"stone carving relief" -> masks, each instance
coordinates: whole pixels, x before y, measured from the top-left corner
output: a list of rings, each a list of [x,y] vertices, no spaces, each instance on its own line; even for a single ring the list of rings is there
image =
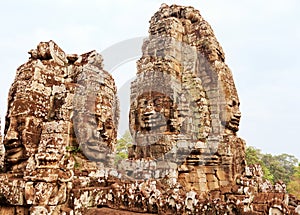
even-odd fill
[[[111,75],[102,69],[102,57],[94,51],[79,56],[75,55],[66,55],[55,42],[40,42],[37,47],[29,52],[31,56],[28,62],[18,68],[15,80],[10,90],[3,144],[5,148],[4,165],[4,172],[1,176],[3,182],[0,190],[6,200],[11,204],[29,206],[30,214],[53,214],[68,206],[68,201],[73,184],[78,174],[75,170],[76,162],[84,163],[84,169],[94,168],[88,159],[92,157],[94,153],[102,148],[112,151],[116,140],[116,135],[118,115],[118,111],[115,85]],[[92,88],[93,92],[87,96],[86,88]],[[78,101],[84,97],[92,101]],[[95,79],[85,79],[85,75]],[[12,197],[11,193],[19,194]],[[85,137],[78,135],[79,131]],[[88,150],[91,146],[93,150]],[[85,93],[82,97],[81,92]]]
[[[272,184],[262,178],[261,166],[245,166],[245,142],[237,136],[241,114],[239,108],[239,99],[230,69],[225,63],[225,55],[210,25],[203,19],[198,10],[188,7],[163,4],[150,20],[149,38],[145,40],[142,48],[143,54],[137,63],[137,78],[131,83],[130,128],[135,144],[129,149],[129,158],[121,161],[116,170],[113,156],[116,147],[117,129],[119,114],[118,102],[115,83],[111,75],[103,70],[102,57],[95,50],[81,55],[72,54],[68,55],[53,41],[39,43],[36,49],[31,49],[29,61],[19,67],[14,81],[10,89],[3,140],[4,150],[0,149],[0,156],[4,158],[3,170],[0,174],[0,214],[63,214],[67,215],[80,214],[134,214],[138,213],[171,214],[299,214],[300,200],[288,194],[283,183]]]
[[[202,193],[232,182],[235,176],[244,172],[244,141],[236,136],[240,122],[239,100],[230,69],[224,62],[225,58],[223,51],[216,39],[210,26],[200,15],[198,11],[190,7],[170,6],[162,5],[159,11],[150,19],[149,38],[145,40],[142,49],[143,55],[137,64],[137,77],[132,84],[131,89],[130,128],[135,142],[128,157],[135,159],[145,158],[156,159],[160,157],[171,159],[168,152],[176,151],[175,160],[179,169],[179,178],[188,189],[194,189]],[[169,100],[164,109],[160,107],[161,100]]]

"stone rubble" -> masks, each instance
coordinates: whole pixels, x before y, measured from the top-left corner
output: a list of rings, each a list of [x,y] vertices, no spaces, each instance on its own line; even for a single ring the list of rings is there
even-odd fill
[[[143,54],[137,63],[137,77],[131,84],[130,130],[134,140],[133,146],[129,148],[129,158],[121,161],[115,165],[114,155],[116,143],[119,111],[116,89],[112,76],[103,69],[101,56],[94,51],[81,55],[68,55],[52,41],[42,42],[34,49],[29,52],[31,56],[28,62],[18,68],[15,80],[10,89],[3,141],[4,150],[0,150],[3,171],[0,175],[0,214],[63,214],[67,215],[94,214],[272,214],[300,214],[300,201],[286,192],[286,187],[281,181],[274,185],[263,179],[262,170],[259,165],[247,166],[245,159],[245,141],[237,136],[240,118],[239,99],[230,69],[225,63],[225,55],[210,26],[201,16],[198,10],[191,7],[163,4],[150,20],[149,38],[145,40],[142,48]]]

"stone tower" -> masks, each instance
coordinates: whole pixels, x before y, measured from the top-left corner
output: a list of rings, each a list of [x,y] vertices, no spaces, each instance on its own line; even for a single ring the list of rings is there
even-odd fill
[[[239,102],[231,71],[225,63],[224,53],[216,38],[210,25],[203,19],[198,11],[191,7],[185,7],[174,5],[170,6],[163,4],[150,20],[149,37],[144,42],[142,49],[143,55],[137,63],[137,79],[132,83],[131,90],[130,126],[135,142],[130,157],[135,158],[161,159],[175,161],[178,165],[179,181],[188,189],[204,193],[208,191],[218,190],[222,186],[230,184],[236,176],[243,173],[245,165],[245,157],[244,153],[245,145],[244,141],[237,137],[236,133],[238,129],[240,117]]]
[[[300,215],[300,201],[286,192],[285,185],[281,183],[271,184],[262,178],[262,171],[259,165],[245,166],[245,142],[237,136],[240,118],[239,101],[231,73],[225,62],[224,54],[209,25],[194,8],[175,5],[170,6],[163,4],[157,13],[151,18],[149,34],[142,47],[143,55],[137,63],[137,78],[132,82],[131,91],[130,128],[135,142],[129,150],[129,159],[120,160],[120,168],[115,168],[117,161],[113,159],[115,145],[118,116],[118,103],[114,81],[110,74],[103,70],[102,58],[95,50],[82,55],[68,55],[52,41],[39,43],[36,49],[31,50],[29,61],[18,68],[15,80],[9,92],[9,100],[3,140],[5,148],[5,161],[4,168],[0,175],[0,214],[24,215],[57,214],[71,215],[98,214],[234,214],[285,214]]]
[[[64,207],[68,207],[70,194],[74,180],[82,174],[81,170],[88,171],[96,168],[92,161],[101,162],[110,162],[110,156],[113,152],[116,141],[118,114],[118,103],[114,81],[109,73],[102,69],[102,57],[95,51],[80,55],[66,55],[62,49],[52,41],[46,42],[40,42],[37,47],[29,52],[31,56],[27,63],[20,66],[17,70],[16,77],[9,91],[8,107],[3,142],[5,148],[4,173],[0,176],[2,181],[0,188],[1,193],[6,202],[17,207],[8,208],[8,214],[13,214],[19,210],[26,214],[28,210],[33,214],[51,214],[55,211],[62,213]]]

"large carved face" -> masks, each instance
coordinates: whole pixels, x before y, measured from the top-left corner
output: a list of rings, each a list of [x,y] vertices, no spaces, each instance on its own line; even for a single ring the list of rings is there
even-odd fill
[[[73,119],[72,119],[77,141],[84,155],[90,160],[103,162],[107,161],[107,157],[113,152],[117,134],[117,115],[118,103],[115,95],[116,89],[113,78],[106,72],[102,70],[102,57],[94,51],[81,55],[80,62],[83,64],[82,71],[77,78],[77,86],[74,97],[73,106]]]
[[[4,143],[6,155],[6,162],[8,163],[15,164],[19,162],[23,159],[25,158],[25,149],[23,145],[21,143],[20,137],[18,129],[18,121],[20,122],[21,120],[17,120],[19,119],[15,117],[11,117],[8,129],[4,139]],[[23,123],[24,125],[24,120],[23,121],[22,119]]]
[[[173,131],[172,119],[174,118],[174,113],[175,111],[172,99],[164,94],[157,92],[147,92],[139,96],[137,100],[136,119],[136,130],[144,132],[149,131],[157,131],[158,133],[169,132]]]
[[[25,167],[27,163],[27,159],[32,155],[34,155],[37,151],[37,147],[40,137],[41,129],[40,124],[40,120],[33,117],[16,116],[12,116],[9,120],[9,124],[4,139],[5,153],[5,157],[7,168],[12,171],[22,171]]]
[[[91,160],[96,161],[104,161],[107,159],[107,155],[112,153],[115,142],[116,136],[116,127],[114,119],[113,108],[113,102],[109,100],[106,96],[101,96],[97,95],[91,96],[94,93],[90,93],[90,100],[91,101],[87,100],[85,105],[86,109],[80,110],[75,110],[73,120],[76,137],[81,149],[86,157]],[[79,100],[86,99],[82,97],[78,97]],[[81,106],[78,107],[81,108]]]
[[[98,144],[101,143],[101,138],[99,130],[96,128],[102,128],[102,123],[96,118],[94,114],[77,113],[73,119],[73,121],[75,124],[76,136],[81,148],[83,152],[89,159],[94,160],[98,160],[103,152],[100,147],[102,147]]]
[[[226,127],[227,132],[230,131],[235,133],[236,132],[239,130],[239,124],[241,116],[241,113],[239,107],[240,104],[238,98],[234,97],[230,98],[228,98],[226,102],[225,109],[221,117],[222,122],[225,124],[225,129]]]

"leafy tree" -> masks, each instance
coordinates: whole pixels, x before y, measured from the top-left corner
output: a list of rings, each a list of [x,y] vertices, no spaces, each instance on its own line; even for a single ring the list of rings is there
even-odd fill
[[[263,174],[264,174],[263,178],[268,180],[272,182],[274,178],[272,174],[265,164],[263,163],[262,159],[263,155],[260,150],[250,146],[246,148],[246,157],[247,165],[251,165],[258,164],[262,167]]]
[[[292,177],[291,176],[291,181],[289,183],[287,187],[288,192],[291,194],[295,195],[299,200],[300,198],[300,162],[296,168],[295,166],[295,171]]]
[[[121,138],[117,140],[116,151],[115,162],[117,163],[119,161],[128,157],[128,149],[132,144],[132,138],[130,133],[127,129]]]
[[[281,180],[285,183],[288,184],[295,171],[295,167],[298,163],[298,162],[297,158],[292,155],[284,154],[279,155],[263,154],[260,150],[253,147],[247,147],[246,152],[246,160],[248,165],[253,164],[260,164],[264,173],[264,178],[269,180],[274,183],[275,182]]]
[[[285,154],[277,155],[274,156],[270,154],[264,154],[262,158],[262,161],[270,171],[271,173],[274,177],[273,182],[275,182],[281,180],[285,183],[288,184],[295,171],[295,167],[298,163],[298,162],[297,158],[292,155]]]
[[[251,146],[250,146],[246,148],[246,157],[247,165],[261,164],[259,163],[261,163],[261,159],[262,155],[260,150],[255,148]]]

